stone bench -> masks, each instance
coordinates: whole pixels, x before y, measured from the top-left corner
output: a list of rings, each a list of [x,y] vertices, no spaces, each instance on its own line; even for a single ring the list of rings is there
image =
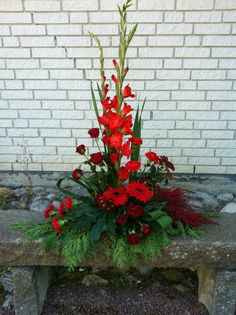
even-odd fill
[[[158,257],[155,262],[148,265],[152,267],[164,267],[187,268],[197,270],[199,281],[199,301],[205,304],[211,315],[234,315],[235,310],[236,290],[236,214],[229,214],[225,213],[222,217],[216,220],[221,224],[215,224],[204,226],[205,236],[198,240],[191,238],[187,238],[183,239],[175,238],[171,244],[162,251],[162,256]],[[16,315],[38,315],[41,313],[45,297],[51,276],[50,267],[55,266],[63,266],[63,258],[54,252],[45,253],[41,248],[39,240],[29,245],[25,236],[20,233],[13,230],[11,224],[15,222],[24,222],[30,220],[39,221],[43,215],[37,212],[18,210],[7,210],[5,211],[0,211],[0,266],[10,266],[14,284],[14,302]],[[83,266],[109,267],[113,263],[107,259],[102,253],[99,253],[95,259],[86,261]]]

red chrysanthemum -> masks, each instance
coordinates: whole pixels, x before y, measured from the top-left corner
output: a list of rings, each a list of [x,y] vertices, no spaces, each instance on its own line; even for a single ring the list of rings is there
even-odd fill
[[[130,245],[134,245],[139,244],[140,240],[140,238],[138,234],[134,233],[129,233],[131,234],[128,234],[127,238],[128,242]]]
[[[77,146],[76,151],[76,153],[78,153],[82,155],[85,153],[86,149],[85,145],[81,144],[82,145]]]
[[[138,161],[132,160],[134,161],[128,161],[125,166],[126,169],[131,172],[137,172],[141,166],[141,163]]]
[[[95,201],[96,205],[104,211],[106,212],[110,212],[114,210],[114,206],[111,201],[105,199],[103,195],[104,194],[97,193],[95,197]]]
[[[50,212],[54,210],[55,206],[54,208],[54,205],[51,205],[47,207],[44,212],[44,218],[49,218],[51,216],[50,213]]]
[[[145,153],[145,157],[146,156],[148,160],[150,160],[154,162],[154,164],[157,164],[159,160],[159,158],[155,152],[150,151],[150,152]]]
[[[127,223],[128,219],[126,215],[125,214],[121,214],[116,218],[116,222],[121,225],[125,225]]]
[[[58,219],[57,217],[52,220],[52,225],[54,229],[57,233],[61,233],[62,231],[62,230],[59,224]]]
[[[111,187],[103,193],[103,195],[106,200],[110,200],[117,206],[125,204],[127,202],[128,198],[126,191],[123,187],[120,186],[116,188]]]
[[[102,153],[100,152],[96,152],[98,153],[94,153],[90,155],[91,161],[93,164],[98,165],[102,163],[104,159]]]
[[[127,184],[126,189],[129,195],[141,201],[146,203],[152,199],[154,194],[153,191],[149,190],[149,187],[144,184],[137,181],[134,181]]]
[[[129,173],[127,169],[123,166],[121,167],[120,168],[120,169],[118,173],[118,178],[122,181],[126,181],[129,177]]]
[[[131,87],[130,89],[129,84],[125,86],[123,93],[124,98],[129,97],[134,98],[135,96],[132,92]]]
[[[97,138],[99,135],[99,128],[93,128],[89,129],[88,133],[91,137],[92,138]]]
[[[143,215],[144,214],[144,210],[142,206],[135,204],[129,204],[131,205],[127,206],[127,214],[133,217],[133,218],[137,218]]]

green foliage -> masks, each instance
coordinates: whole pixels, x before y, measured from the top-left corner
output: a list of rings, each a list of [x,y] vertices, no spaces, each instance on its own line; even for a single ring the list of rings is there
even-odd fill
[[[51,223],[46,223],[36,224],[32,222],[30,222],[23,224],[17,223],[13,224],[13,228],[27,235],[31,241],[36,240],[45,236],[52,231],[53,231],[54,235],[55,233],[52,228]]]

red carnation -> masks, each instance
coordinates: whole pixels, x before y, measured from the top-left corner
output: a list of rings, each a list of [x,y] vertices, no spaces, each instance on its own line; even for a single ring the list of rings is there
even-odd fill
[[[144,210],[142,206],[134,204],[130,204],[127,208],[127,211],[128,215],[132,216],[133,218],[137,218],[143,215],[144,214]]]
[[[84,154],[86,149],[85,145],[82,144],[78,146],[77,145],[76,152],[82,155]]]
[[[54,229],[57,233],[61,233],[62,231],[58,221],[58,218],[56,218],[52,220],[52,225]]]
[[[146,156],[148,160],[150,160],[154,162],[154,164],[157,164],[159,160],[159,158],[155,152],[150,152],[152,151],[145,153],[145,157]]]
[[[147,202],[151,200],[153,198],[154,192],[150,190],[149,190],[148,186],[137,181],[134,181],[127,184],[126,189],[129,195],[143,202]]]
[[[125,166],[126,169],[131,172],[137,172],[137,170],[141,167],[141,163],[138,161],[128,161]]]
[[[116,188],[111,187],[103,193],[103,197],[104,196],[106,200],[110,200],[117,206],[125,204],[127,202],[128,198],[126,191],[123,187],[120,186]]]
[[[134,98],[135,96],[132,92],[131,87],[130,89],[129,84],[125,86],[123,93],[124,98],[129,97]]]
[[[65,215],[64,208],[64,202],[62,202],[59,204],[58,211],[59,215],[62,217],[66,216]]]
[[[72,171],[72,176],[74,180],[79,180],[83,174],[82,170],[78,169],[74,169],[73,173]]]
[[[100,152],[96,152],[98,153],[94,153],[90,155],[92,163],[95,163],[93,164],[98,165],[102,163],[104,159],[102,153]]]
[[[93,128],[89,129],[88,133],[91,137],[92,138],[97,138],[99,135],[99,128]]]
[[[152,233],[152,228],[148,225],[142,225],[140,228],[140,229],[143,233],[144,235],[148,235]]]
[[[65,203],[65,207],[69,210],[73,209],[72,208],[73,199],[71,197],[67,197],[69,198],[66,198]]]
[[[129,177],[129,173],[127,169],[123,166],[121,167],[120,168],[120,169],[118,173],[118,178],[122,181],[126,181]]]
[[[142,139],[138,137],[134,137],[130,138],[131,143],[134,145],[141,145],[142,143]]]
[[[127,239],[128,239],[128,243],[131,245],[135,245],[139,243],[140,242],[140,238],[138,234],[134,233],[130,233],[132,234],[128,234]]]
[[[116,222],[121,225],[125,225],[126,224],[128,219],[126,215],[125,214],[121,214],[116,218]]]
[[[51,205],[47,207],[44,212],[44,218],[49,218],[50,215],[51,217],[50,212],[54,210],[55,206],[54,208],[54,205]]]
[[[119,153],[114,153],[109,156],[109,157],[112,163],[115,165],[119,157]]]

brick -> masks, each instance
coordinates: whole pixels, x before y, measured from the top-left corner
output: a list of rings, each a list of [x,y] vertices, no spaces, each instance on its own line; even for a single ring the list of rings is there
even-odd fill
[[[194,36],[189,35],[187,36],[185,36],[184,45],[185,46],[192,46],[190,47],[196,46],[200,46],[201,44],[201,38],[200,36],[192,35]]]
[[[3,128],[8,127],[12,127],[13,123],[12,125],[12,120],[2,119],[1,122],[1,127]],[[5,144],[3,143],[5,141],[8,145],[9,143],[9,139],[4,138],[4,140],[3,142],[3,139],[1,139],[1,143],[0,145],[1,145]],[[11,141],[10,142],[11,144]]]
[[[10,30],[9,26],[3,25],[1,25],[0,31],[0,35],[5,35],[3,36],[7,35],[10,35]]]
[[[0,13],[0,24],[27,24],[32,22],[31,16],[30,13]],[[15,5],[14,6],[15,8]]]
[[[74,105],[73,101],[63,100],[64,101],[54,100],[45,100],[47,101],[42,101],[42,108],[45,109],[65,109],[63,110],[70,109],[74,109]]]
[[[204,23],[221,22],[221,12],[200,12],[194,11],[196,12],[185,12],[185,22]],[[208,2],[204,0],[205,4],[206,3]]]
[[[98,0],[83,1],[71,0],[63,0],[62,3],[62,9],[65,11],[94,11],[98,10]]]
[[[17,80],[18,79],[46,79],[50,76],[49,75],[47,70],[44,70],[38,69],[33,71],[31,70],[17,70],[15,71]]]
[[[235,159],[236,155],[236,148],[232,149],[234,148],[229,149],[225,148],[223,149],[216,149],[216,154],[214,155],[222,157],[228,156],[226,157],[234,157]]]
[[[156,75],[157,79],[163,79],[174,80],[185,79],[189,79],[190,77],[190,71],[186,70],[157,70]]]
[[[87,129],[92,127],[92,121],[86,120],[87,121],[83,120],[74,120],[70,121],[66,120],[61,120],[62,128],[80,128],[78,129],[86,128],[87,131]]]
[[[64,24],[60,25],[59,24],[57,25],[47,25],[47,33],[50,35],[81,35],[82,33],[82,26],[80,25],[68,25]]]
[[[10,108],[13,109],[28,109],[32,110],[33,109],[40,109],[41,107],[40,101],[32,100],[10,100],[9,103]]]
[[[232,131],[226,131],[216,130],[212,131],[204,130],[202,132],[202,138],[213,139],[233,139],[234,135],[234,132]]]
[[[58,82],[58,87],[59,89],[72,90],[89,90],[90,88],[90,82],[83,80],[80,81],[76,80],[61,80],[59,81]]]
[[[236,120],[235,110],[234,112],[232,111],[228,111],[226,112],[221,112],[220,115],[220,119],[223,120]]]
[[[75,139],[69,138],[70,139],[60,138],[47,138],[45,139],[46,145],[47,146],[62,146],[71,147],[75,147]]]
[[[31,99],[33,98],[32,91],[15,90],[7,90],[9,91],[5,90],[7,91],[2,91],[1,94],[2,99]]]
[[[57,89],[57,86],[56,81],[50,80],[26,80],[24,81],[25,89],[43,90],[52,89]]]
[[[68,14],[63,12],[57,13],[47,13],[43,12],[45,13],[34,13],[33,17],[34,19],[34,23],[45,24],[52,24],[67,23],[69,22],[69,18]]]
[[[71,36],[67,37],[63,36],[59,36],[58,38],[57,36],[57,46],[77,47],[85,46],[87,47],[91,46],[91,39],[88,35],[88,37],[82,36]]]
[[[182,46],[183,44],[184,39],[183,36],[161,36],[155,35],[157,36],[151,36],[148,38],[148,42],[149,46],[172,46],[170,47],[177,46]]]
[[[197,84],[197,82],[195,81],[181,81],[180,84],[180,90],[196,90]]]
[[[164,21],[170,23],[183,22],[184,18],[183,12],[165,12],[164,15]],[[149,21],[149,19],[146,20]]]
[[[14,48],[1,48],[0,51],[0,58],[29,58],[30,56],[30,50],[27,48],[20,48],[16,49]]]
[[[213,9],[214,0],[208,0],[207,1],[203,0],[177,0],[177,10],[209,10]]]
[[[193,165],[219,165],[220,163],[220,158],[212,157],[190,157],[189,159],[189,163]]]
[[[1,70],[0,73],[0,79],[9,79],[14,78],[14,72],[11,70]]]
[[[158,109],[161,110],[176,110],[176,102],[172,101],[159,101],[158,104],[159,102]],[[153,107],[149,109],[155,109],[155,107],[151,106]],[[146,105],[145,103],[145,107],[146,109]]]
[[[171,35],[178,34],[176,35],[185,34],[192,34],[193,29],[192,25],[188,24],[177,24],[173,23],[169,24],[164,24],[165,23],[161,24],[157,24],[157,34],[166,34]]]
[[[38,137],[39,138],[36,138],[24,137],[24,141],[26,142],[28,146],[32,146],[37,147],[37,146],[41,146],[45,145],[43,143],[43,139]],[[15,145],[19,145],[22,143],[19,140],[19,138],[13,138],[13,144]]]
[[[198,89],[201,90],[230,90],[232,85],[232,82],[228,81],[199,81],[198,84]]]
[[[210,56],[210,48],[204,48],[198,47],[192,48],[188,47],[184,47],[182,48],[176,48],[175,51],[175,57],[180,57],[201,58],[205,58]]]
[[[25,35],[23,36],[30,35],[36,36],[39,35],[45,35],[46,33],[46,31],[45,26],[41,25],[13,25],[11,26],[12,34],[15,35]]]
[[[25,5],[25,10],[28,11],[32,11],[36,12],[41,11],[60,11],[60,1],[54,1],[46,0],[48,1],[40,0],[42,1],[38,0],[39,1],[35,0],[31,1],[30,0],[26,0],[24,1]]]
[[[222,24],[195,24],[194,27],[194,33],[197,34],[229,34],[230,32],[230,24],[224,24],[220,23]]]
[[[55,45],[53,37],[36,37],[32,36],[30,37],[22,37],[20,38],[21,46],[24,47],[53,47]]]
[[[39,68],[39,61],[35,59],[6,59],[6,62],[7,68],[18,69],[22,69],[26,68],[30,69]]]
[[[68,59],[43,59],[39,62],[41,63],[41,68],[51,69],[66,68],[64,69],[73,68],[74,66],[74,64],[72,60]]]
[[[178,82],[176,81],[147,81],[146,84],[146,90],[177,90],[178,88]]]
[[[209,100],[223,100],[221,101],[226,100],[224,101],[229,100],[236,100],[236,91],[216,91],[212,92],[211,91],[207,92],[207,97],[205,97]]]
[[[230,79],[236,79],[236,70],[231,70],[233,71],[228,71],[227,78]]]
[[[173,91],[171,95],[171,99],[176,100],[204,100],[205,93],[201,91]]]
[[[19,39],[16,37],[3,37],[3,46],[6,47],[18,47],[19,45]]]
[[[183,149],[183,156],[197,157],[201,157],[203,156],[205,157],[214,156],[214,149],[210,149],[204,148],[205,149],[196,148],[198,149],[194,148],[195,149],[190,148],[192,149]]]
[[[236,20],[236,11],[226,11],[224,12],[223,13],[223,21],[226,22],[235,22]]]
[[[27,118],[29,119],[34,118],[38,119],[43,118],[41,119],[46,118],[51,118],[51,114],[50,111],[44,110],[20,110],[19,113],[21,118]]]
[[[55,155],[56,153],[56,148],[54,147],[50,147],[40,146],[36,147],[38,148],[33,147],[29,147],[29,150],[32,150],[35,156],[36,154],[41,154],[46,155],[44,154],[49,155],[47,154],[51,155]]]
[[[106,24],[106,27],[103,26],[105,25],[97,24],[94,24],[90,25],[83,25],[83,28],[84,34],[88,35],[90,31],[92,33],[93,33],[97,35],[109,35],[118,34],[118,25],[114,24]]]
[[[88,16],[87,12],[73,12],[75,13],[70,13],[70,23],[87,23],[88,21]],[[90,19],[90,23],[92,23],[91,18]],[[98,13],[102,14],[101,12]]]
[[[65,57],[65,50],[62,48],[32,48],[32,54],[34,58],[59,58],[57,57],[61,58]]]
[[[67,129],[41,129],[40,132],[41,136],[44,137],[51,138],[49,137],[64,138],[71,137],[71,130]]]
[[[162,61],[157,59],[145,59],[139,58],[141,59],[131,59],[127,62],[129,62],[129,66],[130,68],[141,69],[154,69],[161,68],[162,66]]]
[[[150,100],[169,100],[170,98],[170,92],[168,91],[141,91],[140,94],[140,98],[142,101],[145,97]]]
[[[193,69],[191,78],[193,79],[208,80],[214,80],[225,79],[226,75],[226,71],[220,70],[216,70],[212,69],[213,70],[194,70]]]
[[[172,120],[179,119],[184,119],[184,117],[185,113],[183,112],[175,111],[170,113],[169,111],[157,111],[159,112],[154,112],[153,115],[153,119],[160,120],[170,120],[170,117]]]
[[[8,11],[21,11],[23,10],[22,1],[20,0],[0,0],[0,10],[1,12]]]
[[[68,119],[83,119],[84,117],[84,113],[79,111],[67,110],[68,111],[60,110],[55,110],[52,112],[53,118],[58,119],[65,119],[63,120]]]
[[[13,137],[25,137],[23,136],[27,137],[29,136],[32,137],[37,137],[38,135],[38,131],[37,129],[25,128],[19,129],[21,128],[10,128],[12,129],[8,129],[8,136]]]
[[[49,90],[45,91],[37,90],[38,91],[34,91],[35,99],[41,99],[39,100],[48,99],[58,99],[58,100],[62,99],[66,99],[66,91]]]
[[[83,75],[82,70],[71,70],[67,69],[69,70],[50,70],[50,78],[55,79],[82,79],[83,77]]]
[[[170,121],[166,120],[164,121],[144,121],[143,124],[143,130],[142,132],[148,136],[145,137],[152,137],[149,135],[150,131],[151,130],[145,131],[145,129],[174,129],[174,121]]]
[[[236,172],[236,167],[232,167],[234,166],[230,167],[226,167],[226,172],[223,173],[230,174],[235,174]]]
[[[236,103],[234,102],[228,102],[222,101],[224,102],[218,101],[214,102],[212,102],[212,110],[217,110],[228,111],[233,110],[231,111],[235,110],[236,112]]]
[[[226,121],[195,121],[194,124],[194,129],[213,129],[217,130],[224,129],[225,131],[227,123]]]
[[[91,92],[89,91],[83,91],[83,93],[82,93],[79,91],[68,91],[68,98],[74,100],[91,100]]]
[[[14,122],[14,127],[19,128],[28,128],[29,126],[28,120],[22,119],[15,119]]]
[[[186,118],[190,120],[218,120],[219,118],[219,112],[207,111],[190,111],[186,113]]]
[[[168,134],[169,138],[177,139],[179,138],[186,139],[191,138],[189,139],[193,138],[195,139],[196,138],[200,138],[200,131],[196,130],[171,130],[167,132],[169,133]]]
[[[224,1],[220,0],[216,0],[215,5],[215,9],[236,9],[236,4],[234,0],[230,0]]]
[[[155,24],[139,24],[137,28],[136,34],[139,35],[144,35],[155,34]]]
[[[232,158],[222,158],[222,165],[236,165],[236,158],[234,157]]]
[[[192,69],[200,69],[198,68],[207,69],[216,69],[217,67],[218,61],[213,59],[185,59],[183,62],[183,68]]]
[[[223,48],[212,48],[212,57],[236,57],[236,48],[229,47],[225,48],[221,47]]]
[[[49,119],[30,119],[29,122],[29,126],[33,128],[59,128],[60,126],[60,122],[59,120]]]
[[[226,149],[233,148],[233,149],[236,148],[236,140],[207,140],[207,147],[212,148]]]
[[[193,129],[193,123],[192,121],[188,121],[184,120],[185,121],[176,121],[175,128],[178,129]]]
[[[164,1],[160,0],[157,0],[153,1],[147,1],[149,2],[143,1],[139,1],[138,4],[138,9],[141,10],[149,10],[153,11],[166,10],[173,10],[174,8],[174,0]],[[103,2],[106,0],[102,0]]]
[[[61,157],[57,155],[34,155],[32,156],[33,162],[44,163],[61,163],[62,161],[62,157]]]
[[[206,36],[203,38],[202,45],[205,46],[218,46],[216,47],[223,46],[236,46],[236,37],[234,36]]]
[[[5,83],[6,89],[23,89],[23,81],[21,80],[5,80]]]

